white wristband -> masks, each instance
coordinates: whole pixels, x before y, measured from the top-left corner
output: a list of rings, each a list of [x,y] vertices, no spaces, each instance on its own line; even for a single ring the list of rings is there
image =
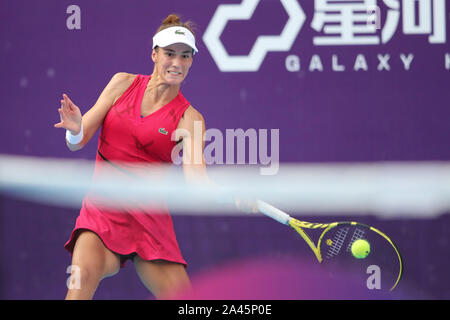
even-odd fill
[[[83,123],[81,123],[81,128],[80,132],[76,135],[72,135],[72,134],[70,130],[66,130],[66,139],[70,144],[74,145],[78,144],[82,141],[83,137]]]

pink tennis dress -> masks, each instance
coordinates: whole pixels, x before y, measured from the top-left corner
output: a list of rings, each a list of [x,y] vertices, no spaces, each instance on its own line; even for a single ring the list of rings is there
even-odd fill
[[[155,112],[145,117],[141,117],[141,108],[144,92],[150,79],[151,75],[137,75],[131,85],[113,105],[104,120],[98,142],[98,150],[93,180],[95,180],[100,167],[106,164],[125,163],[145,163],[154,166],[165,167],[162,165],[172,163],[171,153],[177,142],[171,140],[172,132],[176,129],[183,114],[190,104],[180,92],[173,100]],[[172,220],[166,205],[150,208],[107,209],[96,204],[88,194],[83,200],[82,207],[69,241],[65,244],[65,248],[72,254],[77,237],[82,230],[90,230],[97,234],[108,249],[120,255],[122,268],[126,260],[137,254],[144,260],[152,260],[161,259],[187,265],[181,254],[175,234]]]

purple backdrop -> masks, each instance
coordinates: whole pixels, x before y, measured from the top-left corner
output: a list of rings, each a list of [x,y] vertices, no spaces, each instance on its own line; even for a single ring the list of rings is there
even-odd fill
[[[81,0],[76,1],[50,0],[41,1],[3,0],[0,4],[0,40],[1,96],[5,98],[1,112],[1,153],[34,156],[95,159],[98,135],[81,151],[72,153],[65,147],[63,130],[52,128],[59,119],[57,110],[61,93],[67,93],[84,113],[91,107],[113,74],[120,72],[151,74],[153,67],[150,57],[152,36],[167,13],[175,12],[195,22],[199,52],[196,56],[188,78],[182,86],[183,95],[205,116],[207,128],[230,129],[280,129],[280,162],[362,162],[383,161],[450,160],[449,138],[450,28],[448,1],[420,1],[416,14],[407,13],[408,1],[397,1],[399,9],[378,0],[381,16],[380,29],[364,35],[379,44],[356,43],[363,35],[355,34],[343,43],[321,45],[316,42],[327,38],[327,13],[320,10],[320,1],[284,1],[294,7],[288,14],[279,0],[261,0],[249,20],[230,20],[219,37],[230,56],[248,55],[260,35],[280,35],[289,17],[299,23],[303,12],[305,18],[301,28],[290,32],[294,42],[284,39],[285,49],[269,50],[256,71],[241,71],[245,63],[232,72],[221,71],[212,54],[215,49],[202,41],[205,30],[214,28],[210,22],[219,5],[242,3],[238,1],[161,1],[135,0],[131,1]],[[4,299],[59,299],[65,297],[70,257],[62,247],[74,225],[78,210],[49,206],[1,197],[0,297]],[[198,217],[174,216],[174,223],[181,249],[189,264],[188,272],[192,275],[227,261],[262,255],[276,257],[289,255],[313,258],[308,248],[283,226],[265,218],[226,217],[225,213],[220,217]],[[450,265],[448,231],[450,220],[448,215],[432,220],[394,220],[387,223],[374,217],[357,219],[375,225],[393,236],[404,256],[405,272],[401,285],[411,298],[450,298],[448,269]],[[103,281],[95,298],[140,299],[150,296],[135,274],[131,263],[115,277]],[[80,29],[70,29],[76,24],[75,13],[67,9],[76,4],[80,10]],[[401,57],[413,59],[407,71]],[[344,38],[344,33],[333,36],[338,43]],[[305,212],[305,219],[315,220]],[[428,13],[427,2],[433,4]]]

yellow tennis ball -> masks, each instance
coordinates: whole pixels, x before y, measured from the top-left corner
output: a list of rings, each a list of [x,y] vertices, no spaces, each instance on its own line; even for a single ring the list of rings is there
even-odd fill
[[[370,251],[370,246],[369,242],[363,239],[359,239],[355,241],[354,242],[351,247],[351,251],[354,257],[358,259],[363,259],[367,257],[369,255]]]

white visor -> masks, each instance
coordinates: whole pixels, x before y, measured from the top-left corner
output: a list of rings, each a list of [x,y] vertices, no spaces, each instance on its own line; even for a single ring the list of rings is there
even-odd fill
[[[153,38],[153,50],[157,46],[162,47],[166,47],[172,44],[177,43],[183,43],[191,47],[196,54],[198,51],[195,45],[195,38],[193,34],[186,28],[178,26],[173,26],[175,27],[170,27],[160,31]]]

